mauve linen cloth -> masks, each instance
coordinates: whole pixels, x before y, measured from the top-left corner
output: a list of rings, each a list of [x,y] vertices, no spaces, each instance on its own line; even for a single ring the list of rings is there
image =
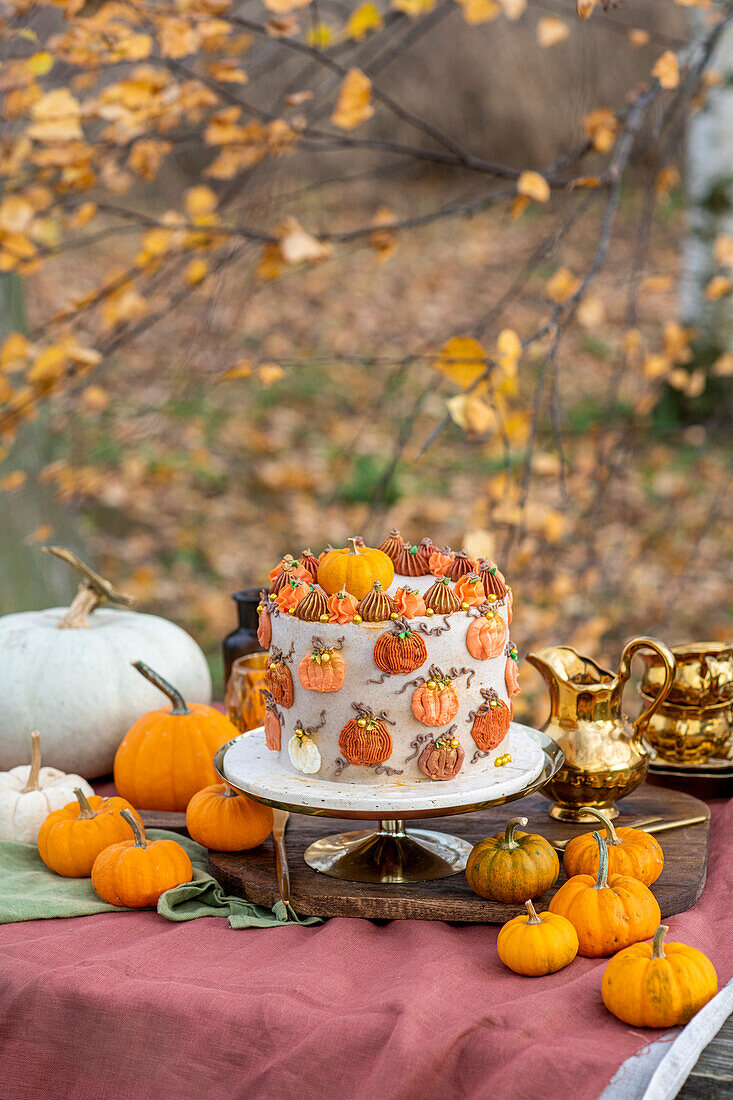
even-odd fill
[[[366,920],[331,919],[322,926],[232,930],[219,918],[173,924],[148,911],[12,924],[0,927],[0,1097],[4,1100],[241,1100],[262,1096],[272,1100],[407,1100],[413,1098],[512,1100],[582,1100],[599,1096],[622,1062],[662,1033],[629,1028],[606,1013],[599,993],[605,960],[578,959],[561,973],[537,980],[510,974],[497,960],[495,926],[453,926],[438,922],[396,921],[379,926]],[[702,898],[692,910],[669,919],[670,935],[706,951],[717,967],[720,988],[733,976],[733,802],[714,804],[708,879]]]

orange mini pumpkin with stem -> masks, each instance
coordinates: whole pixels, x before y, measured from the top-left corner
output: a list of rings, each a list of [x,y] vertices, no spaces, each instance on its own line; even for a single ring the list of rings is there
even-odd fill
[[[578,951],[578,937],[573,925],[564,917],[547,911],[537,914],[532,901],[528,900],[524,903],[528,914],[522,914],[505,923],[498,934],[497,943],[497,952],[501,961],[513,972],[526,976],[542,976],[559,971],[573,961]]]
[[[479,612],[468,627],[466,638],[466,645],[469,652],[476,660],[485,660],[499,656],[504,648],[508,635],[507,625],[497,610],[493,609],[490,604],[481,604],[475,610]]]
[[[394,595],[394,600],[398,615],[405,618],[412,618],[426,615],[426,608],[423,596],[418,589],[414,589],[407,587],[398,587]]]
[[[370,592],[375,581],[379,581],[386,592],[394,577],[394,566],[387,554],[377,548],[359,547],[356,538],[350,538],[348,547],[344,549],[335,549],[326,554],[318,567],[318,582],[327,594],[331,595],[345,589],[360,600]]]
[[[341,625],[351,622],[361,622],[358,612],[359,600],[343,589],[329,597],[327,604],[329,615],[329,622]]]
[[[608,875],[608,848],[600,833],[594,832],[594,837],[599,849],[599,867],[597,877],[581,874],[568,879],[552,898],[549,905],[550,911],[565,916],[575,927],[579,940],[579,954],[585,957],[600,957],[613,954],[622,949],[652,936],[659,925],[661,917],[659,906],[649,888],[638,880],[624,875]]]
[[[49,814],[41,826],[38,838],[38,849],[40,857],[49,869],[64,877],[80,878],[89,877],[95,860],[99,853],[112,844],[129,839],[129,827],[119,813],[125,808],[142,824],[137,812],[126,799],[119,797],[86,796],[79,787],[73,791],[77,800]]]
[[[599,819],[605,827],[605,839],[608,851],[609,873],[631,876],[649,886],[660,877],[664,865],[664,855],[661,847],[654,837],[641,829],[619,827],[615,828],[610,819],[600,810],[594,807],[584,807],[583,810]],[[568,878],[579,874],[596,875],[599,867],[599,852],[593,833],[589,832],[573,838],[566,846],[564,854],[564,868]]]
[[[191,861],[186,851],[178,842],[169,839],[147,840],[143,825],[127,810],[122,810],[121,815],[132,829],[133,839],[114,844],[105,849],[97,856],[91,871],[91,885],[101,900],[120,907],[136,908],[155,907],[161,895],[168,890],[192,880],[194,874]]]
[[[447,725],[455,718],[459,708],[458,696],[450,678],[435,665],[429,667],[429,679],[415,689],[412,697],[411,708],[413,715],[426,726],[435,727]]]
[[[275,597],[275,600],[278,610],[284,613],[294,613],[296,606],[309,594],[310,588],[310,582],[294,578],[291,578],[284,584]]]
[[[186,813],[186,827],[193,840],[209,849],[219,851],[239,851],[251,849],[263,843],[270,834],[273,826],[273,815],[271,809],[233,790],[225,783],[211,785],[198,792],[190,801]]]
[[[339,748],[345,759],[351,764],[369,766],[384,763],[391,755],[393,746],[392,739],[385,723],[388,719],[383,711],[378,716],[363,704],[352,703],[352,707],[357,713],[358,717],[348,722],[341,731],[339,739]]]
[[[455,584],[454,591],[460,601],[464,610],[484,603],[487,600],[483,584],[477,573],[469,572],[462,576]]]
[[[298,677],[301,684],[307,690],[326,693],[337,692],[342,688],[345,676],[345,662],[339,651],[343,643],[343,638],[330,646],[325,644],[321,638],[314,636],[312,640],[313,649],[301,659],[298,668]]]
[[[226,717],[213,707],[197,703],[188,704],[174,687],[141,661],[135,661],[132,666],[170,699],[172,706],[147,712],[129,729],[117,751],[114,762],[114,781],[119,794],[139,809],[153,809],[183,812],[194,793],[218,779],[212,760],[217,750],[227,741],[237,735],[237,729]]]

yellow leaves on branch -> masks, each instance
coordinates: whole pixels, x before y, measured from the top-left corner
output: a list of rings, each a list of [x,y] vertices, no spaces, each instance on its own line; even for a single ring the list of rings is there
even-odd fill
[[[197,258],[190,261],[185,270],[185,278],[187,283],[192,286],[200,284],[204,279],[208,272],[208,263],[203,259]]]
[[[546,283],[546,291],[548,295],[556,304],[561,305],[577,291],[581,281],[566,267],[560,267]]]
[[[550,197],[550,188],[546,179],[540,174],[534,171],[523,171],[519,177],[517,183],[517,191],[519,195],[527,197],[541,203],[547,202]]]
[[[413,18],[416,18],[433,10],[436,0],[391,0],[391,6],[394,10],[399,11]]]
[[[657,175],[655,182],[655,193],[658,199],[663,202],[668,200],[671,189],[679,185],[681,181],[680,175],[678,169],[672,165],[668,165],[661,169]]]
[[[460,7],[465,22],[471,25],[478,25],[496,19],[502,12],[502,7],[498,0],[456,0]]]
[[[387,206],[380,206],[371,222],[375,229],[368,237],[368,242],[377,252],[378,261],[386,261],[396,250],[397,246],[396,233],[392,227],[396,220],[394,213]]]
[[[538,45],[542,48],[548,48],[556,45],[565,40],[570,35],[570,29],[567,23],[559,17],[553,16],[546,16],[539,19],[536,32]]]
[[[716,238],[714,243],[713,252],[715,263],[720,266],[733,268],[733,237],[725,234],[720,234]]]
[[[167,17],[159,20],[158,33],[161,56],[175,59],[179,59],[190,55],[197,51],[201,44],[201,36],[195,24],[188,19],[172,17]]]
[[[470,436],[482,435],[491,430],[497,430],[497,419],[496,412],[481,392],[473,392],[469,394],[462,393],[448,399],[446,403],[451,419]]]
[[[367,34],[382,27],[383,23],[382,15],[374,3],[368,1],[361,4],[350,16],[346,24],[345,31],[347,37],[355,41],[360,41],[365,38]]]
[[[596,6],[597,0],[576,0],[576,8],[579,19],[586,20],[591,16]]]
[[[321,241],[307,232],[294,217],[287,217],[276,229],[277,241],[265,243],[257,270],[257,277],[261,280],[269,280],[277,278],[281,275],[285,267],[305,263],[321,262],[332,254],[332,246],[327,242]]]
[[[679,66],[677,56],[671,51],[665,51],[657,60],[652,69],[652,75],[656,77],[663,89],[670,90],[676,88],[679,83]]]
[[[334,32],[330,26],[323,22],[319,22],[309,28],[306,35],[307,44],[317,49],[322,50],[326,49],[333,44],[335,37]]]
[[[333,124],[342,129],[353,129],[373,116],[374,109],[371,103],[371,81],[360,69],[352,68],[348,72],[341,86],[332,119]]]
[[[472,337],[461,336],[453,338],[446,343],[438,356],[433,362],[434,369],[440,372],[464,390],[475,383],[487,372],[487,355],[482,345]]]
[[[221,180],[232,179],[239,172],[258,163],[267,156],[281,156],[290,153],[298,137],[296,131],[283,119],[276,119],[266,124],[254,120],[244,125],[239,124],[241,109],[236,105],[219,111],[209,119],[204,136],[205,143],[224,147],[205,171],[206,176]]]
[[[78,101],[67,88],[58,88],[45,94],[31,108],[31,125],[25,130],[28,136],[40,142],[61,142],[84,139],[81,124],[81,109]]]
[[[615,114],[609,108],[600,108],[588,113],[583,120],[586,134],[593,146],[598,152],[607,153],[614,144],[619,127],[619,122]]]

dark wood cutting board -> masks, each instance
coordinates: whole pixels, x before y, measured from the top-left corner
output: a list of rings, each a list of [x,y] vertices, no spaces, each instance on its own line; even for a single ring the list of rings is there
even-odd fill
[[[286,836],[293,906],[300,915],[367,917],[381,919],[421,919],[489,923],[502,923],[524,909],[480,898],[470,890],[462,873],[441,880],[404,884],[379,885],[352,883],[316,873],[305,864],[302,852],[316,839],[330,833],[359,829],[359,822],[291,814]],[[625,825],[638,818],[661,814],[666,820],[705,814],[706,822],[663,833],[657,837],[665,853],[664,871],[652,888],[664,917],[690,908],[700,896],[705,885],[710,815],[708,805],[684,793],[645,785],[621,802],[622,812],[615,825]],[[553,841],[567,839],[593,827],[553,821],[547,814],[549,802],[537,794],[514,803],[483,811],[407,824],[456,834],[474,843],[503,829],[509,817],[522,815],[529,819],[527,830],[537,832]],[[209,869],[227,892],[271,908],[278,898],[272,841],[246,853],[209,853]],[[143,814],[149,826],[176,827],[171,815]],[[545,910],[557,886],[538,900],[537,909]],[[374,823],[364,822],[363,829],[374,828]],[[566,879],[561,869],[558,887]]]

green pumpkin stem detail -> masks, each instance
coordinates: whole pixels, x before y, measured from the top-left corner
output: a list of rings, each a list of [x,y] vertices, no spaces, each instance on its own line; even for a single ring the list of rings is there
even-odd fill
[[[606,842],[599,832],[594,831],[593,836],[599,848],[599,869],[596,883],[594,889],[599,890],[608,888],[608,850]]]
[[[595,807],[589,806],[582,808],[582,812],[590,814],[596,817],[605,826],[606,832],[606,845],[619,845],[623,843],[618,836],[610,819],[603,811]]]
[[[525,908],[527,909],[528,915],[527,925],[538,925],[542,924],[531,899],[528,899],[525,903]]]
[[[133,816],[129,810],[124,809],[119,812],[132,830],[134,839],[134,846],[140,848],[144,849],[148,847],[148,842],[146,837],[144,828],[137,819]]]
[[[151,683],[167,696],[173,705],[168,713],[175,716],[190,715],[191,711],[178,690],[141,660],[132,662],[134,668]]]
[[[654,959],[661,959],[666,958],[664,950],[664,942],[665,936],[669,929],[668,926],[660,925],[660,926],[655,933],[653,940],[652,957]]]
[[[505,835],[502,847],[509,850],[515,849],[521,847],[515,839],[514,835],[515,829],[519,826],[523,827],[527,825],[528,821],[527,817],[514,817],[508,822],[505,829]]]

